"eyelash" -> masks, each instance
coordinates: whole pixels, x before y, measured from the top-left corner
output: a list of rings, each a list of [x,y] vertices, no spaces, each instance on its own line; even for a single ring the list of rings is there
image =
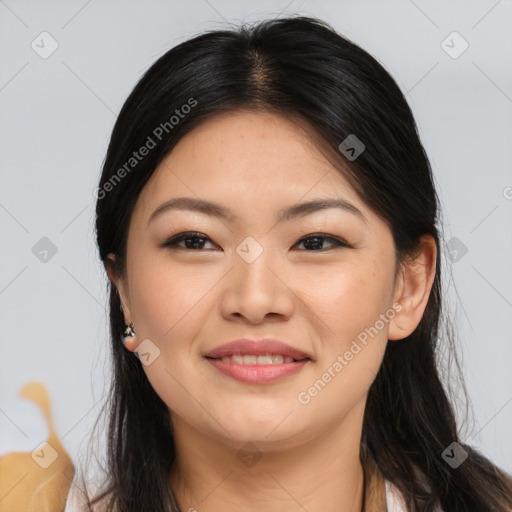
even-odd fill
[[[198,248],[190,249],[185,247],[177,246],[178,243],[188,239],[201,238],[199,239],[207,240],[211,242],[210,238],[203,234],[198,232],[183,232],[172,237],[162,244],[161,247],[180,250],[186,250],[199,251],[203,250]],[[328,240],[334,242],[335,247],[350,247],[350,245],[339,238],[321,233],[314,233],[300,239],[295,245],[296,245],[308,240],[315,239]],[[325,252],[327,249],[321,249],[319,250],[310,250],[305,252]]]

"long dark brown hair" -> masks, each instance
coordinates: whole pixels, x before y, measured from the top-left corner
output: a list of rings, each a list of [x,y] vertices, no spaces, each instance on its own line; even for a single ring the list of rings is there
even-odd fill
[[[272,112],[300,119],[330,151],[332,160],[364,200],[390,227],[400,263],[414,253],[423,234],[432,236],[441,255],[438,196],[435,191],[431,169],[406,99],[389,73],[371,55],[318,19],[296,16],[203,33],[180,44],[165,53],[146,71],[124,104],[113,129],[96,195],[96,230],[100,259],[106,265],[109,252],[116,255],[115,270],[118,276],[125,275],[127,233],[133,209],[141,190],[161,161],[184,135],[214,113],[238,108]],[[400,489],[410,511],[431,511],[440,504],[446,512],[503,512],[511,509],[512,490],[508,476],[460,438],[447,386],[440,380],[439,355],[441,347],[456,351],[449,327],[441,337],[442,320],[441,257],[437,258],[435,281],[421,322],[406,340],[388,343],[380,370],[369,390],[364,419],[362,444],[388,480]],[[152,388],[138,359],[124,348],[121,337],[125,327],[118,290],[109,282],[112,383],[104,410],[108,415],[107,462],[104,492],[95,499],[109,497],[108,509],[120,512],[158,512],[179,510],[169,483],[169,473],[176,456],[168,408]],[[365,149],[355,161],[338,150],[340,142],[353,133],[365,144]],[[456,441],[469,457],[455,469],[442,457],[443,450]],[[132,162],[133,152],[149,143],[148,136],[156,144],[145,157]]]

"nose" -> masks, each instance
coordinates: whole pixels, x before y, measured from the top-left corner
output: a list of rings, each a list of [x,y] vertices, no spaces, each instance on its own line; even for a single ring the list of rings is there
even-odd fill
[[[224,287],[220,304],[222,315],[231,321],[236,318],[242,319],[251,324],[257,324],[270,321],[283,321],[292,315],[294,307],[294,294],[290,286],[290,279],[283,270],[284,266],[279,265],[271,250],[264,250],[253,262],[236,253],[234,257],[233,267],[224,280]]]

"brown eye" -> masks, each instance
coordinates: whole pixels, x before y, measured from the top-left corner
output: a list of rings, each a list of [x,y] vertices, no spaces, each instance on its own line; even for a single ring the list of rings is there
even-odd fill
[[[347,243],[335,237],[319,233],[313,234],[303,238],[295,245],[298,245],[304,243],[306,247],[317,252],[325,250],[321,247],[325,241],[332,242],[335,247],[350,247]],[[319,247],[320,245],[320,249],[316,249]]]
[[[161,246],[174,249],[197,250],[203,249],[206,241],[211,241],[207,236],[201,233],[195,232],[186,232],[178,234],[172,237]],[[177,245],[183,242],[184,246]]]
[[[211,249],[204,249],[205,244],[210,242],[214,245],[210,238],[203,234],[198,232],[185,232],[175,235],[168,240],[161,246],[168,248],[200,251],[201,250],[213,250]],[[350,245],[336,237],[320,233],[316,233],[303,238],[294,245],[303,244],[308,252],[323,252],[332,248],[341,247],[350,247]],[[323,247],[324,242],[330,242],[331,247]]]

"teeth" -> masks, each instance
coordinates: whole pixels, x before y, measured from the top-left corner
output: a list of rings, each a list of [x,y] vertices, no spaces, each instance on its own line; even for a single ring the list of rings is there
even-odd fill
[[[226,356],[221,358],[223,362],[232,362],[236,364],[263,365],[291,363],[295,360],[292,357],[275,354],[268,354],[264,355],[240,355]]]
[[[243,358],[243,363],[246,364],[258,364],[258,356],[252,355],[244,355]]]

